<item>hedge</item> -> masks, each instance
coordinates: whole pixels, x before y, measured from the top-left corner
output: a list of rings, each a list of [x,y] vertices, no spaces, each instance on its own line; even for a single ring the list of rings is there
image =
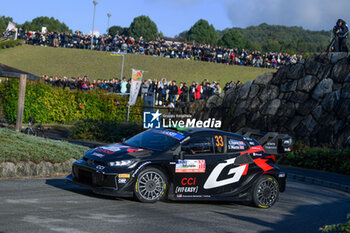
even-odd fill
[[[75,139],[82,140],[103,142],[110,143],[120,142],[124,138],[128,138],[137,134],[143,131],[142,125],[140,124],[121,122],[112,121],[94,120],[88,119],[86,120],[82,120],[75,123],[69,135],[70,138]]]
[[[10,48],[13,47],[17,46],[22,45],[24,44],[24,40],[16,39],[18,40],[12,40],[4,41],[0,42],[0,49]]]
[[[4,128],[0,128],[0,149],[0,163],[5,161],[16,163],[20,161],[31,161],[35,163],[40,163],[41,161],[45,161],[54,163],[63,162],[73,158],[78,159],[90,148],[82,146],[73,144],[63,141],[52,140],[44,138],[39,137],[31,136],[8,129]]]
[[[127,108],[125,105],[128,100],[128,96],[122,96],[99,91],[72,91],[68,89],[63,90],[62,88],[53,87],[40,82],[27,82],[23,122],[27,122],[28,117],[33,117],[37,122],[48,123],[71,123],[81,119],[106,120],[121,121],[125,121]],[[11,122],[15,122],[16,118],[18,98],[18,79],[0,83],[0,95],[2,103],[4,116]],[[130,121],[140,122],[142,119],[142,108],[134,107],[130,107]],[[140,106],[142,101],[138,100],[135,106]]]
[[[350,149],[336,149],[316,147],[313,148],[307,147],[301,144],[296,144],[294,150],[286,155],[279,158],[278,163],[293,166],[320,170],[322,171],[338,173],[346,175],[350,175]]]

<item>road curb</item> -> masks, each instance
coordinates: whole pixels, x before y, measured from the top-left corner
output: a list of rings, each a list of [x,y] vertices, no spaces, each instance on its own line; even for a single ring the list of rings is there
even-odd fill
[[[350,193],[350,186],[337,183],[323,180],[315,178],[305,176],[292,173],[288,173],[288,178],[289,178],[303,182],[317,185],[334,189],[345,192]]]

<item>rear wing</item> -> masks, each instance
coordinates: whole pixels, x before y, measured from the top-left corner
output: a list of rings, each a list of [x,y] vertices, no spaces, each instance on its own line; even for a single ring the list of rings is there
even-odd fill
[[[287,134],[280,134],[276,132],[262,132],[259,130],[252,129],[248,128],[243,128],[236,132],[236,134],[242,135],[246,137],[252,138],[258,141],[260,145],[264,148],[266,154],[277,155],[282,155],[292,151],[293,142],[292,137]]]

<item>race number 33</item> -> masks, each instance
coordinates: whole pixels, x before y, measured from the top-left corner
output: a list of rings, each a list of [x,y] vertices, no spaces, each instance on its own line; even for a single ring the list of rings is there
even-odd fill
[[[221,147],[224,146],[223,137],[221,136],[215,136],[216,145],[217,147]]]

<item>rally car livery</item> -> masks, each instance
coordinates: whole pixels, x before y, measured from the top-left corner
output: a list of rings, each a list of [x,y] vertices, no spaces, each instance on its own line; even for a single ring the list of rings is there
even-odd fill
[[[150,129],[135,136],[124,142],[88,150],[82,158],[73,163],[71,175],[67,176],[66,181],[91,189],[95,193],[119,197],[128,197],[135,196],[140,202],[155,202],[164,198],[175,200],[205,200],[212,199],[217,200],[222,199],[251,201],[257,206],[263,208],[270,208],[277,200],[280,192],[285,191],[286,179],[286,174],[275,165],[275,154],[280,154],[291,150],[292,139],[286,135],[259,135],[265,144],[261,144],[253,138],[223,131],[203,128],[191,128],[182,130],[170,129]],[[254,135],[248,132],[244,135]],[[265,150],[275,153],[266,153]]]

